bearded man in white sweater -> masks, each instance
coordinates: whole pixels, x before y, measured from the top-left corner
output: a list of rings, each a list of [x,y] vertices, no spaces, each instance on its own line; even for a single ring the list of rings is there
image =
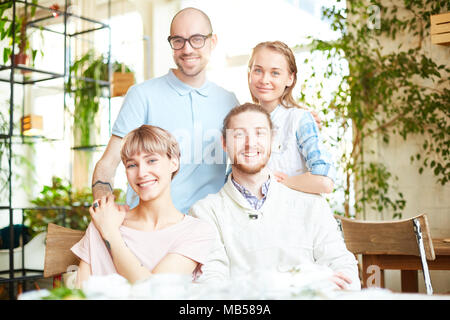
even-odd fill
[[[320,196],[295,191],[277,182],[266,166],[271,154],[272,125],[269,114],[257,105],[247,103],[233,109],[224,120],[222,144],[232,163],[232,171],[222,189],[216,194],[211,194],[194,204],[190,211],[191,215],[210,222],[217,230],[219,239],[207,262],[202,267],[203,274],[198,280],[204,282],[216,280],[221,281],[241,272],[260,270],[276,270],[289,268],[308,263],[312,263],[328,267],[333,271],[330,279],[341,289],[360,290],[360,281],[358,275],[357,262],[353,254],[347,250],[332,213],[325,199]]]

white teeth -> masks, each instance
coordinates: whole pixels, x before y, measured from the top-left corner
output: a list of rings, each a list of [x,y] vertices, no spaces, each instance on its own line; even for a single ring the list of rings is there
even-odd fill
[[[249,157],[254,157],[258,155],[258,152],[254,152],[252,153],[244,153],[244,156]]]
[[[152,184],[156,183],[156,180],[152,180],[147,182],[145,182],[137,185],[140,187],[145,187],[150,185],[154,185]]]

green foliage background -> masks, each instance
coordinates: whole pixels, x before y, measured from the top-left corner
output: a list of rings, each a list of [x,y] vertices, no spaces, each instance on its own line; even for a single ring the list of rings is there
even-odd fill
[[[421,151],[411,155],[410,160],[420,164],[419,173],[427,169],[433,172],[437,183],[444,185],[450,180],[449,141],[450,93],[450,69],[448,65],[438,65],[424,48],[424,42],[430,38],[430,15],[450,11],[450,2],[433,0],[373,1],[347,1],[346,9],[335,6],[323,9],[323,18],[331,22],[332,29],[341,35],[337,40],[329,41],[310,39],[311,54],[319,54],[326,59],[326,65],[320,75],[308,60],[303,62],[313,70],[312,76],[304,81],[303,87],[311,86],[317,78],[331,79],[339,77],[339,84],[329,100],[324,99],[324,84],[319,85],[315,99],[323,102],[320,108],[327,117],[326,126],[337,125],[337,137],[332,143],[342,151],[338,164],[345,178],[335,187],[344,191],[345,199],[344,211],[337,213],[349,216],[352,203],[352,184],[355,191],[355,214],[364,217],[367,208],[380,212],[389,211],[396,217],[401,217],[406,204],[403,193],[396,187],[397,178],[383,162],[366,160],[374,151],[367,142],[368,138],[381,137],[384,143],[388,145],[393,135],[399,135],[406,141],[419,135],[425,138]],[[403,42],[395,50],[389,51],[382,47],[384,43],[394,42],[399,37],[409,40],[416,39],[416,46]],[[318,107],[303,93],[299,100],[310,108]],[[344,146],[345,136],[353,138],[350,146]]]
[[[24,224],[30,227],[33,236],[40,232],[43,232],[47,230],[48,223],[52,223],[78,230],[86,230],[90,220],[89,208],[93,201],[92,192],[90,188],[74,191],[70,182],[64,179],[57,177],[52,177],[52,185],[44,185],[39,196],[30,201],[37,209],[24,210]],[[117,202],[124,203],[125,199],[125,193],[119,189],[115,189],[113,193]]]

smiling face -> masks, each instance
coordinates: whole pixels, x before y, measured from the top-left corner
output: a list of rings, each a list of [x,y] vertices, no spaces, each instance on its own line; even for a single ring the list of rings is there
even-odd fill
[[[170,186],[172,175],[178,168],[178,161],[156,153],[141,152],[133,155],[124,161],[128,181],[133,190],[137,193],[141,201],[150,201],[158,198],[163,194],[170,191]]]
[[[252,174],[260,172],[265,166],[269,159],[271,151],[271,131],[269,122],[266,115],[260,112],[252,111],[246,111],[233,116],[230,120],[226,132],[226,138],[224,141],[224,148],[232,161],[233,168],[237,169],[248,174]]]
[[[142,201],[154,200],[166,192],[170,192],[170,184],[173,177],[178,172],[180,155],[179,145],[173,136],[167,131],[155,126],[147,125],[143,125],[133,130],[124,137],[122,141],[121,156],[122,161],[126,169],[126,173],[129,183],[132,188],[138,195]]]
[[[258,101],[265,110],[269,112],[273,111],[277,105],[281,103],[281,99],[287,87],[290,87],[293,83],[294,78],[292,73],[289,70],[288,63],[284,55],[269,48],[261,47],[253,55],[249,70],[248,79],[250,92]]]
[[[173,59],[178,68],[176,71],[176,75],[183,81],[189,83],[191,79],[199,76],[203,76],[212,51],[215,47],[217,39],[216,40],[216,34],[206,39],[204,47],[197,49],[193,48],[187,40],[182,49],[177,50],[173,50]],[[173,37],[177,36],[187,39],[193,35],[202,35],[206,36],[212,32],[210,24],[204,14],[194,9],[189,9],[178,13],[172,21],[170,36]]]

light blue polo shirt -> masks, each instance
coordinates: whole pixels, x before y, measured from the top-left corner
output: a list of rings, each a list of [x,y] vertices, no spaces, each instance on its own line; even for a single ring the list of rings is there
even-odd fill
[[[197,201],[204,198],[209,194],[217,193],[225,183],[226,155],[221,146],[221,131],[224,118],[231,109],[239,104],[238,100],[234,94],[209,81],[200,88],[193,88],[180,81],[170,69],[167,75],[146,81],[130,88],[125,98],[124,102],[112,129],[112,135],[123,137],[132,130],[144,124],[154,125],[167,130],[173,134],[180,145],[181,157],[180,170],[174,178],[171,185],[171,194],[175,207],[183,213],[187,213],[190,207]],[[128,185],[127,196],[127,204],[132,208],[138,204],[138,198],[135,192]]]

